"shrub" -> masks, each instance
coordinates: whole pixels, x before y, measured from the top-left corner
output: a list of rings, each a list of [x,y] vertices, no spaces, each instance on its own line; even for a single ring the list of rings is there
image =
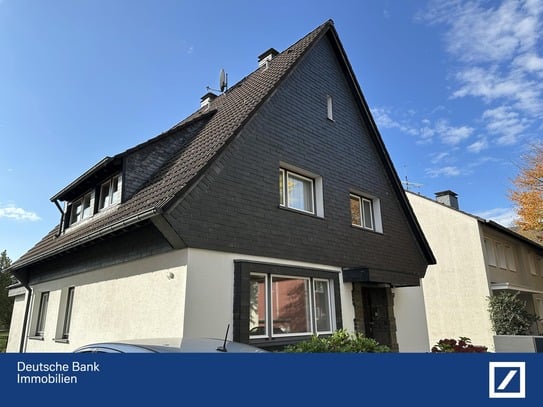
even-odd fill
[[[460,337],[458,341],[455,339],[443,339],[439,340],[437,344],[431,348],[431,352],[434,353],[483,353],[487,352],[487,347],[475,345],[471,344],[470,338],[464,337]]]
[[[519,292],[513,293],[505,291],[493,296],[488,297],[490,318],[492,323],[493,329],[497,335],[523,335],[528,333],[533,323],[539,320],[537,316],[526,311],[526,302],[518,298]]]
[[[283,352],[298,353],[336,353],[340,352],[349,353],[364,353],[368,352],[375,353],[390,352],[390,347],[380,344],[372,338],[368,338],[360,333],[348,333],[346,330],[342,329],[334,332],[331,336],[321,337],[315,335],[309,340],[286,346]]]

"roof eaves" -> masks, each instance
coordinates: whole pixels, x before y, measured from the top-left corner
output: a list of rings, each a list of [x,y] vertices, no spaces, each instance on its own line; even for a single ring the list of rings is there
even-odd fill
[[[89,234],[83,236],[77,239],[71,240],[64,244],[42,252],[39,254],[34,256],[30,256],[26,259],[15,261],[7,270],[11,272],[19,270],[36,263],[74,248],[120,230],[127,228],[145,220],[149,219],[159,213],[158,209],[151,208],[114,223],[101,228]]]

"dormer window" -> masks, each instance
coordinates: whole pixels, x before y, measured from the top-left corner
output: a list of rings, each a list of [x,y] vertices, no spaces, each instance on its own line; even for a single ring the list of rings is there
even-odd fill
[[[93,191],[86,194],[72,204],[70,218],[70,224],[73,224],[87,218],[91,217],[94,213],[94,191]]]
[[[120,174],[117,174],[101,184],[86,193],[81,197],[71,203],[68,207],[68,225],[72,225],[89,218],[96,214],[99,211],[121,202],[122,178]]]
[[[112,178],[101,185],[100,191],[99,210],[101,210],[115,204],[120,203],[121,199],[121,193],[122,179],[120,175],[112,177]]]

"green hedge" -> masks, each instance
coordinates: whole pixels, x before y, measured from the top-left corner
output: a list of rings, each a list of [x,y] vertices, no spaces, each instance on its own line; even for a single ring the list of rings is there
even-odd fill
[[[284,352],[299,353],[326,353],[330,352],[337,353],[341,352],[360,353],[369,352],[374,353],[391,352],[390,348],[380,344],[372,338],[368,338],[360,333],[348,333],[345,329],[335,331],[331,336],[324,337],[314,336],[309,340],[285,347]]]

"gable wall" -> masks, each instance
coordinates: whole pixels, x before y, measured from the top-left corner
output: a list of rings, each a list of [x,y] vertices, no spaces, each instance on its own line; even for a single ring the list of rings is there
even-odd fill
[[[490,319],[487,310],[488,305],[487,298],[491,293],[483,253],[483,242],[479,229],[479,223],[477,219],[439,203],[409,192],[407,195],[432,248],[438,264],[429,266],[426,274],[421,283],[425,306],[430,348],[441,339],[450,338],[469,337],[474,345],[483,345],[493,350],[493,336]]]
[[[319,42],[262,107],[220,157],[207,171],[205,176],[179,203],[169,215],[169,219],[188,246],[343,266],[367,266],[422,275],[426,268],[426,262],[412,234],[374,146],[370,141],[351,92],[330,45],[326,38]],[[322,176],[324,187],[324,219],[279,208],[278,177],[280,162],[285,162]],[[349,199],[350,188],[381,198],[384,234],[365,231],[351,226]],[[327,95],[332,95],[334,103],[334,122],[327,119]]]

